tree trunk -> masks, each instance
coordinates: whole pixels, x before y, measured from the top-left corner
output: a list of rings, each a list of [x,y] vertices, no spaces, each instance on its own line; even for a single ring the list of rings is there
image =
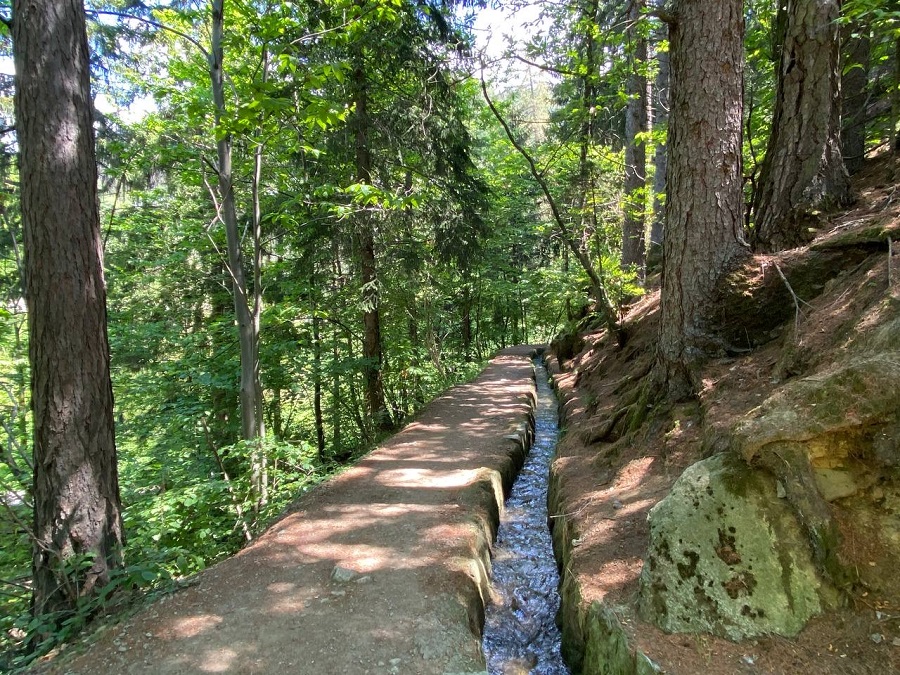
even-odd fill
[[[788,0],[787,19],[782,47],[772,131],[761,168],[759,187],[754,199],[755,226],[754,245],[761,251],[775,251],[806,244],[810,238],[809,227],[816,224],[818,211],[851,202],[849,178],[842,159],[840,136],[841,103],[839,53],[839,0]]]
[[[628,99],[625,123],[625,159],[622,257],[621,262],[623,269],[635,267],[641,279],[645,262],[645,214],[646,194],[646,143],[644,139],[648,126],[647,77],[642,73],[647,61],[647,39],[641,36],[639,25],[645,0],[631,0],[628,19],[629,23],[628,37],[632,50],[629,60],[630,71],[626,88]]]
[[[99,222],[88,47],[83,6],[79,0],[15,0],[13,34],[16,80],[15,97],[24,237],[34,435],[34,530],[32,611],[36,615],[72,611],[79,596],[90,595],[108,582],[110,570],[122,564],[123,535],[114,432],[113,397],[110,376],[102,241]],[[89,557],[85,567],[77,556]]]
[[[843,35],[841,77],[842,101],[842,121],[841,140],[844,163],[850,175],[856,174],[862,167],[864,161],[866,134],[866,113],[870,62],[871,42],[865,27],[857,24],[848,24],[842,30]]]
[[[271,411],[270,415],[271,423],[271,430],[275,438],[283,439],[285,430],[283,412],[282,390],[280,386],[276,386],[271,389]],[[281,359],[277,360],[276,367],[282,368]]]
[[[248,332],[253,356],[252,382],[253,386],[253,411],[256,434],[253,451],[250,461],[253,491],[256,497],[256,505],[257,509],[269,502],[269,457],[261,441],[266,434],[263,415],[264,409],[261,372],[262,368],[259,359],[259,332],[262,316],[262,210],[259,191],[262,183],[263,143],[257,141],[253,156],[253,177],[250,184],[251,198],[253,206],[253,280],[252,299],[247,299],[250,310],[250,328]],[[262,82],[268,80],[269,57],[268,50],[264,48],[262,63]]]
[[[890,126],[890,148],[895,153],[900,153],[900,135],[898,135],[898,125],[900,125],[900,37],[897,37],[894,42],[894,68],[893,87]]]
[[[371,215],[364,206],[357,216],[357,235],[360,260],[364,333],[363,342],[364,375],[367,409],[375,433],[389,431],[394,426],[386,404],[383,382],[383,351],[379,303],[380,299],[374,231]],[[371,184],[372,161],[369,143],[368,90],[363,54],[357,54],[353,74],[353,101],[354,105],[353,124],[355,137],[357,181],[361,184]]]
[[[241,435],[243,440],[252,440],[261,436],[262,400],[259,379],[259,355],[258,308],[251,309],[243,263],[240,234],[236,210],[232,173],[232,138],[230,134],[217,134],[218,174],[220,197],[219,216],[225,226],[228,254],[227,266],[232,283],[232,291],[239,335],[240,353],[240,387]],[[225,109],[223,59],[224,0],[212,0],[212,28],[210,62],[210,72],[215,112],[215,121],[217,129],[221,127]]]
[[[461,303],[461,331],[463,354],[466,363],[472,362],[472,307],[473,303],[472,294],[472,282],[467,278],[463,283]]]
[[[669,178],[667,193],[660,328],[653,382],[658,394],[674,400],[697,394],[696,370],[705,352],[714,342],[705,326],[716,284],[744,250],[740,237],[742,221],[742,116],[743,20],[741,0],[732,0],[710,3],[700,0],[675,0],[672,6],[673,22],[670,26],[672,101],[669,123]]]
[[[597,226],[594,207],[597,199],[593,192],[592,169],[590,151],[595,138],[595,125],[597,98],[597,70],[596,65],[597,37],[592,30],[585,30],[583,37],[579,83],[581,91],[581,110],[582,120],[579,131],[579,167],[577,195],[573,203],[580,212],[583,235],[588,236],[597,231]],[[599,0],[591,0],[582,10],[579,25],[590,26],[599,24]]]
[[[320,326],[321,320],[318,315],[317,309],[314,305],[312,321],[313,343],[313,379],[314,391],[313,404],[318,456],[320,460],[324,460],[326,448],[323,411],[322,406],[322,351]]]
[[[651,254],[655,250],[660,252],[663,244],[665,217],[664,195],[666,190],[667,170],[667,143],[662,135],[667,135],[670,100],[669,95],[670,63],[668,51],[657,51],[658,70],[655,80],[653,100],[653,127],[658,139],[655,145],[654,160],[654,174],[653,221],[651,226],[650,239]],[[660,35],[658,41],[664,38]]]
[[[234,422],[234,413],[239,411],[239,405],[236,409],[232,388],[227,385],[223,386],[216,384],[214,379],[209,394],[212,417],[215,423],[211,426],[210,435],[217,446],[231,445],[238,440]],[[210,308],[209,317],[210,324],[233,312],[233,296],[223,288],[222,277],[228,278],[227,263],[216,254],[215,263],[204,281],[208,288],[203,301],[208,303]],[[210,358],[215,349],[209,351]]]
[[[335,325],[332,340],[332,377],[331,388],[332,456],[341,456],[343,452],[341,401],[340,350],[340,329]],[[340,248],[338,239],[335,235],[332,240],[332,292],[335,297],[339,297],[338,292],[341,287],[343,275],[340,262]]]
[[[254,392],[253,410],[255,419],[256,439],[251,459],[252,485],[256,498],[257,509],[268,502],[268,457],[266,449],[261,441],[265,437],[264,414],[264,400],[261,380],[260,343],[260,335],[262,304],[262,281],[261,277],[262,263],[261,204],[260,192],[264,151],[264,144],[257,140],[254,153],[254,167],[251,183],[252,211],[252,235],[253,253],[252,272],[253,276],[252,299],[248,301],[251,312],[251,328],[249,335],[252,352],[252,384]],[[261,70],[261,79],[264,84],[268,78],[268,49],[263,47]]]
[[[356,424],[362,438],[364,439],[370,436],[369,430],[363,415],[365,412],[359,399],[358,388],[355,375],[351,375],[351,380],[347,388],[350,396],[350,402],[349,406],[353,419]],[[352,334],[347,331],[346,338],[346,345],[348,360],[355,361],[355,353]]]

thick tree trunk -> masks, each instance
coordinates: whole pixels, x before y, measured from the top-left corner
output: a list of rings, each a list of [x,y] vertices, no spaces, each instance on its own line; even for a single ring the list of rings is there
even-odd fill
[[[742,119],[743,17],[741,0],[723,0],[712,4],[703,0],[675,0],[672,5],[673,23],[670,28],[672,91],[672,105],[669,122],[669,167],[659,336],[653,381],[658,394],[674,400],[697,394],[696,368],[713,343],[707,328],[711,299],[721,277],[744,251],[740,238],[742,222]]]
[[[386,404],[383,381],[383,352],[380,313],[380,292],[377,274],[377,262],[375,250],[375,235],[371,214],[363,208],[357,216],[357,232],[362,288],[363,324],[364,331],[363,342],[364,374],[367,410],[375,432],[388,431],[394,426]],[[353,99],[354,107],[353,124],[355,139],[357,181],[362,184],[371,184],[372,163],[369,142],[370,123],[368,115],[368,88],[363,56],[357,55],[353,75]]]
[[[842,30],[843,35],[841,72],[842,108],[842,123],[841,138],[843,159],[849,174],[854,175],[862,168],[865,152],[866,128],[866,114],[870,61],[871,41],[863,26],[848,23]]]
[[[782,47],[772,131],[760,175],[759,187],[754,199],[755,226],[753,238],[757,250],[775,251],[802,245],[809,240],[809,227],[817,222],[817,211],[849,203],[851,199],[849,178],[842,159],[840,136],[841,103],[839,53],[839,0],[789,0],[787,4],[787,20]]]
[[[243,440],[252,440],[261,436],[262,400],[259,378],[259,338],[258,307],[251,309],[241,250],[241,239],[236,210],[232,172],[232,138],[230,134],[222,134],[217,143],[219,189],[220,193],[219,216],[225,227],[228,255],[227,265],[232,284],[232,291],[239,335],[240,353],[240,387],[241,435]],[[225,109],[223,58],[224,0],[212,0],[212,30],[210,64],[210,71],[217,129],[221,125]]]
[[[121,565],[123,543],[106,320],[106,294],[98,206],[88,47],[83,6],[80,0],[17,0],[14,4],[13,36],[16,78],[15,101],[25,250],[26,296],[28,307],[34,431],[34,492],[33,614],[73,611],[78,597],[95,592],[108,581],[110,570]],[[87,567],[71,559],[86,555]]]
[[[654,160],[654,177],[653,218],[650,235],[650,242],[651,258],[654,250],[661,252],[661,248],[663,244],[665,217],[664,195],[666,190],[667,170],[667,144],[665,140],[658,140],[655,145]],[[670,101],[669,96],[670,65],[669,51],[657,51],[657,60],[658,68],[653,91],[653,126],[655,134],[667,134]]]
[[[647,78],[643,73],[647,60],[647,40],[641,35],[638,24],[645,4],[644,0],[632,0],[629,12],[629,41],[632,47],[630,58],[630,72],[626,89],[628,99],[625,124],[625,159],[622,257],[621,262],[623,268],[635,267],[642,278],[646,251],[645,240],[646,168],[646,143],[644,138],[648,128],[648,111]]]

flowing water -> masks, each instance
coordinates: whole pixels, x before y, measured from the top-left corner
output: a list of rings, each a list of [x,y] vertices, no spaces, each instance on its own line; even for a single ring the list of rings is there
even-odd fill
[[[496,601],[487,607],[483,644],[489,671],[492,675],[511,673],[531,673],[539,675],[568,675],[569,671],[560,654],[561,635],[554,620],[560,604],[558,592],[559,579],[548,524],[547,497],[550,464],[554,455],[559,432],[556,397],[549,383],[543,359],[537,359],[535,363],[538,397],[534,443],[524,466],[513,487],[501,520],[494,552],[492,578]]]

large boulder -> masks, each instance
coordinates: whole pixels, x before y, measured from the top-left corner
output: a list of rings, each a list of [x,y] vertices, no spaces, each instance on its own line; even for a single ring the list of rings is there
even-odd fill
[[[871,455],[866,446],[873,442],[873,436],[890,435],[900,418],[900,351],[888,351],[852,358],[823,372],[791,382],[753,411],[735,427],[733,435],[734,447],[748,461],[754,461],[774,446],[787,442],[804,444],[810,461],[815,468],[836,468],[845,464],[848,458]],[[893,467],[900,459],[885,447],[881,457],[871,457]],[[893,335],[889,326],[875,334],[873,340],[892,341]]]
[[[819,613],[833,600],[833,593],[819,575],[804,531],[772,475],[752,469],[734,453],[723,453],[694,464],[678,479],[669,495],[650,510],[650,546],[641,577],[639,603],[642,617],[669,632],[708,633],[736,640],[772,633],[788,636],[796,635],[811,617]]]
[[[884,326],[856,347],[857,354],[816,374],[789,382],[736,425],[727,445],[753,467],[766,470],[774,475],[804,528],[818,567],[834,584],[842,586],[854,580],[855,572],[841,564],[838,554],[840,536],[828,502],[852,496],[895,473],[900,460],[900,351],[896,351],[898,336],[896,321]],[[891,346],[894,351],[878,351]]]

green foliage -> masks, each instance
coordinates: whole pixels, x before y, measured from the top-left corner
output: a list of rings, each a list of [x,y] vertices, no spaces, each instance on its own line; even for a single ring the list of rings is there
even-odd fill
[[[139,564],[123,567],[112,571],[110,581],[95,593],[78,596],[74,610],[66,612],[54,612],[33,616],[28,609],[28,593],[21,593],[3,608],[7,610],[1,624],[4,634],[5,662],[0,662],[0,668],[9,672],[23,672],[35,659],[48,653],[57,646],[75,638],[92,622],[121,610],[137,600],[146,600],[161,592],[171,590],[175,585],[173,579],[163,567],[150,560]],[[65,559],[65,567],[58,573],[70,577],[75,576],[78,569],[87,569],[92,563],[90,556],[82,554]]]
[[[747,204],[751,202],[756,179],[767,147],[776,93],[778,60],[775,34],[777,6],[769,0],[752,0],[747,6],[746,12],[747,18],[745,38],[746,74],[744,81],[745,94],[743,150],[744,172],[750,178],[745,184],[745,197]]]
[[[886,2],[875,0],[848,0],[842,4],[842,22],[849,27],[855,37],[867,37],[869,44],[868,85],[867,89],[870,100],[890,103],[886,105],[872,105],[869,110],[874,113],[868,125],[867,148],[881,147],[887,141],[896,141],[900,119],[900,6],[895,2]]]
[[[881,0],[847,0],[842,7],[844,21],[867,24],[885,31],[895,38],[900,37],[900,7],[895,3],[886,3]]]
[[[93,32],[98,48],[98,90],[120,105],[152,98],[156,109],[134,122],[127,114],[102,116],[98,134],[109,322],[127,567],[117,571],[109,587],[83,599],[72,616],[28,618],[30,490],[27,341],[17,256],[20,252],[14,166],[6,145],[0,154],[6,192],[0,194],[0,422],[0,494],[9,504],[0,516],[0,602],[4,618],[0,648],[15,650],[28,643],[40,653],[143,592],[164,589],[240,548],[309,489],[376,441],[363,395],[362,312],[377,289],[384,347],[383,380],[391,417],[402,423],[445,388],[474,376],[497,348],[545,341],[586,314],[589,280],[562,242],[530,173],[483,105],[463,55],[470,39],[449,6],[425,6],[401,0],[226,3],[225,40],[228,100],[220,131],[233,137],[237,215],[243,228],[252,221],[254,154],[262,156],[258,197],[263,233],[259,281],[262,298],[260,361],[267,435],[256,443],[238,442],[238,349],[223,231],[217,219],[214,114],[208,80],[206,8],[175,3],[151,11],[133,3],[114,7],[141,20],[102,16]],[[567,221],[592,260],[603,270],[608,291],[617,303],[638,293],[633,274],[619,270],[624,42],[605,31],[611,16],[580,18],[572,35],[561,29],[543,45],[555,64],[572,72],[553,88],[509,89],[500,101],[565,207]],[[356,163],[354,88],[361,69],[367,89],[372,180],[359,180]],[[363,290],[355,219],[364,212],[373,226],[379,278]],[[578,92],[587,77],[596,92],[595,104],[587,107]],[[586,119],[594,119],[583,163],[579,135]],[[254,470],[264,464],[265,499],[256,489]],[[599,42],[592,62],[580,51],[589,37]],[[574,6],[558,16],[559,26],[580,9]],[[250,241],[243,258],[252,273]]]

